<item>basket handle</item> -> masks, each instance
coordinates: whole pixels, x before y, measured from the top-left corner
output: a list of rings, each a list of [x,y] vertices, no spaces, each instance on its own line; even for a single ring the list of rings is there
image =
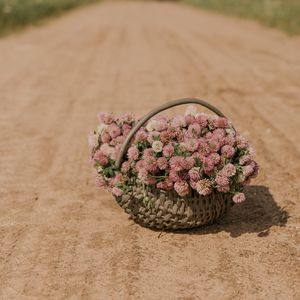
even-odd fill
[[[225,117],[225,115],[220,111],[216,108],[207,102],[203,100],[194,98],[184,98],[182,99],[174,100],[166,103],[154,109],[144,116],[131,130],[123,143],[116,161],[116,165],[117,169],[120,169],[123,159],[128,147],[131,140],[138,130],[152,117],[160,112],[172,107],[180,105],[193,103],[201,105],[209,109],[221,117]]]

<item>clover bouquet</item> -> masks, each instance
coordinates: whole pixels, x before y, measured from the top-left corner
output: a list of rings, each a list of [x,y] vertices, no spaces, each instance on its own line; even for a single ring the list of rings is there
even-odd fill
[[[207,196],[213,193],[231,194],[233,202],[238,203],[242,202],[246,199],[242,188],[251,181],[258,173],[258,165],[254,159],[254,150],[249,145],[248,141],[236,132],[234,128],[227,118],[199,112],[193,106],[189,106],[185,114],[171,117],[163,114],[155,116],[139,129],[132,140],[120,169],[116,169],[116,160],[126,137],[138,121],[132,114],[116,115],[105,113],[98,113],[98,128],[89,135],[89,142],[91,155],[90,160],[96,172],[96,185],[100,188],[104,188],[110,191],[117,197],[130,193],[137,185],[148,191],[160,190],[165,191],[173,191],[180,197],[185,197],[197,193],[202,196]]]

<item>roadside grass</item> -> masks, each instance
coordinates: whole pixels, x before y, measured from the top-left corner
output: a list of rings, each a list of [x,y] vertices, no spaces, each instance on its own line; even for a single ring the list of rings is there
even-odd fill
[[[213,10],[227,14],[246,18],[250,18],[258,20],[266,25],[284,30],[289,34],[300,34],[300,0],[184,0],[184,2],[198,6],[205,9]]]
[[[17,30],[22,28],[30,24],[35,24],[39,23],[43,19],[51,17],[49,16],[59,15],[66,11],[79,6],[99,1],[100,0],[0,0],[0,36],[8,33],[13,30]]]

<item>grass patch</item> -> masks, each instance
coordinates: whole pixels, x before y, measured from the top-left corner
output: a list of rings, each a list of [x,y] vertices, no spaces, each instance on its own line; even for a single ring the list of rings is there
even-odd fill
[[[75,7],[82,5],[99,1],[100,0],[0,0],[0,35],[3,35],[13,30],[22,28],[27,25],[31,24],[35,24],[43,19],[54,15],[58,15]]]
[[[184,2],[196,5],[202,8],[213,10],[231,15],[255,19],[269,26],[278,28],[283,30],[290,34],[300,34],[300,0],[184,0]]]

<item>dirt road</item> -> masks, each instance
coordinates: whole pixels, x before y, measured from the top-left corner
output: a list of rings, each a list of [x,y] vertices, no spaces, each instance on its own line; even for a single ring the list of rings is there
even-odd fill
[[[0,299],[257,299],[300,299],[299,233],[300,227],[299,181],[300,135],[300,40],[252,22],[228,18],[180,4],[143,2],[107,2],[72,12],[39,28],[31,28],[22,33],[0,40],[0,169]],[[209,100],[231,118],[238,130],[245,133],[256,148],[262,173],[248,190],[248,202],[234,208],[228,216],[215,225],[188,233],[164,234],[158,239],[158,233],[135,225],[109,196],[95,187],[88,162],[87,133],[94,128],[96,111],[134,111],[138,116],[164,101],[194,95]]]

